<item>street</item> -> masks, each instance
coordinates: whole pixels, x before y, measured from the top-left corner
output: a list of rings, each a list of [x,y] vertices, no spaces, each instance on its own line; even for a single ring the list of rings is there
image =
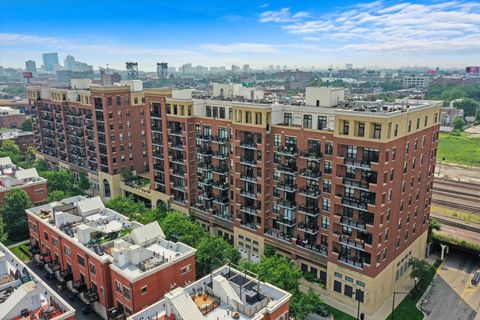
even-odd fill
[[[461,254],[453,253],[448,255],[432,284],[432,288],[425,298],[422,308],[427,315],[427,319],[436,320],[476,320],[480,319],[479,311],[480,303],[480,287],[473,287],[470,282],[474,272],[478,269],[479,265],[478,261]]]
[[[86,315],[82,314],[82,310],[85,306],[85,303],[78,298],[74,301],[71,301],[68,297],[70,291],[67,289],[65,289],[60,292],[58,289],[58,281],[55,279],[47,279],[47,273],[44,268],[38,267],[36,263],[33,260],[27,263],[28,267],[32,269],[38,277],[39,277],[45,282],[66,301],[76,310],[75,318],[81,320],[102,320],[103,318],[99,316],[99,315],[92,311],[90,314]]]

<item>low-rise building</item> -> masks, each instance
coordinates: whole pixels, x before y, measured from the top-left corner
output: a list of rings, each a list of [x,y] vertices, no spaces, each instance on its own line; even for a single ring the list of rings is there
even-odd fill
[[[48,195],[47,180],[39,176],[35,168],[23,169],[12,163],[10,157],[0,158],[0,204],[2,204],[6,194],[15,188],[21,188],[27,193],[30,199],[33,204],[40,204],[44,202]]]
[[[4,140],[11,140],[15,142],[19,147],[22,154],[26,151],[28,147],[32,146],[33,147],[34,146],[33,133],[29,131],[23,131],[19,129],[1,129],[0,132],[0,146],[2,145]]]
[[[8,107],[2,107],[4,106],[0,107],[0,128],[20,128],[25,120],[25,114],[21,113],[20,110],[15,109]]]
[[[172,289],[189,283],[195,280],[195,249],[181,243],[176,243],[166,240],[163,232],[157,222],[143,225],[105,207],[100,197],[88,198],[77,196],[27,210],[31,244],[38,252],[33,258],[64,286],[87,304],[91,304],[96,312],[106,319],[110,313],[130,315],[162,298],[165,293]]]
[[[169,319],[186,320],[207,320],[230,319],[253,320],[285,320],[289,319],[288,313],[291,294],[267,283],[261,282],[254,276],[225,265],[201,279],[182,288],[177,288],[167,293],[163,299],[128,318],[128,320],[165,320]]]
[[[8,320],[19,319],[69,320],[75,320],[75,310],[33,272],[5,246],[0,243],[0,319]]]

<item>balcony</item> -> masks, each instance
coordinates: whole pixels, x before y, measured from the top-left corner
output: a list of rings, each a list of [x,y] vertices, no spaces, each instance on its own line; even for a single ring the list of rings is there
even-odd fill
[[[301,158],[311,161],[319,162],[322,158],[322,154],[320,151],[314,150],[309,150],[305,151],[302,151],[300,155]]]
[[[294,175],[296,175],[297,169],[297,167],[293,165],[279,164],[277,170],[285,174]]]
[[[180,128],[172,128],[168,129],[168,131],[169,135],[174,136],[183,137],[183,133],[184,131]]]
[[[219,144],[227,144],[228,142],[228,138],[226,137],[214,136],[216,137],[212,137],[212,142]]]
[[[288,201],[282,200],[280,200],[276,202],[276,204],[277,206],[282,208],[292,210],[296,208],[296,203]]]
[[[287,227],[291,227],[295,226],[296,223],[295,218],[286,218],[282,217],[278,219],[277,218],[277,223],[283,225]]]
[[[228,190],[229,186],[228,183],[214,183],[212,187],[215,189],[223,191],[224,190]]]
[[[298,241],[297,246],[303,249],[309,250],[318,254],[322,256],[328,256],[328,247],[325,245],[321,245],[313,243],[312,243],[306,240],[302,240],[304,241]]]
[[[356,257],[351,257],[343,254],[339,254],[338,259],[339,262],[346,264],[358,269],[363,269],[364,263],[365,262],[361,259]]]
[[[265,234],[273,238],[290,243],[292,238],[292,236],[291,234],[285,233],[275,229],[265,230]]]
[[[303,168],[300,172],[300,176],[305,178],[308,179],[317,181],[320,179],[321,175],[321,173],[319,169]]]
[[[152,131],[161,132],[162,132],[162,128],[161,124],[157,124],[153,123],[151,126]]]
[[[241,175],[240,178],[240,180],[250,182],[256,183],[257,179],[256,180],[256,176],[250,175]]]
[[[296,146],[278,146],[274,148],[275,153],[286,156],[291,157],[296,157],[298,153],[298,150]]]
[[[257,143],[255,143],[252,141],[241,141],[240,143],[240,147],[247,149],[249,149],[256,150],[257,148]]]
[[[162,139],[155,138],[153,139],[152,140],[152,144],[160,146],[163,146],[163,142]]]
[[[202,192],[204,193],[199,193],[198,197],[204,199],[202,200],[206,200],[208,201],[213,200],[214,197],[212,193],[208,192]]]
[[[368,162],[358,160],[349,158],[345,158],[344,163],[347,167],[360,168],[358,169],[367,170],[371,170],[370,165],[370,163]]]
[[[151,111],[150,114],[151,117],[154,118],[161,118],[161,115],[159,111]]]
[[[242,219],[240,223],[240,225],[249,229],[256,231],[257,227],[257,225],[253,223],[249,222],[246,221]]]
[[[297,229],[305,233],[312,234],[310,235],[315,235],[319,233],[319,229],[318,225],[311,223],[305,224],[307,223],[301,222],[297,227]]]
[[[344,235],[339,235],[339,242],[342,244],[355,249],[360,250],[364,250],[365,248],[365,242],[362,240],[356,240],[351,237]]]
[[[257,208],[251,206],[241,205],[240,210],[241,211],[248,214],[253,215],[257,215],[257,210],[259,210],[260,209],[255,209]]]
[[[296,192],[297,190],[297,185],[292,183],[283,181],[279,181],[277,184],[277,189],[287,192]]]
[[[352,187],[354,189],[356,189],[364,191],[369,191],[369,183],[355,181],[349,178],[345,178],[344,177],[343,182],[344,185]]]
[[[318,207],[307,207],[302,205],[301,207],[300,205],[298,211],[301,213],[311,217],[318,217],[320,212],[320,211]]]
[[[253,159],[244,157],[243,156],[240,160],[240,164],[244,165],[253,166],[257,166],[257,161]]]
[[[172,182],[169,184],[171,184],[171,188],[179,191],[184,192],[185,190],[185,186],[179,185]]]
[[[212,171],[213,169],[213,165],[210,163],[197,163],[197,169],[200,169],[202,171]]]
[[[171,145],[170,148],[172,150],[181,151],[182,153],[184,146],[183,144],[177,144],[175,145]]]
[[[212,157],[220,160],[224,160],[228,159],[228,154],[221,153],[217,152],[213,152]]]
[[[183,179],[185,178],[185,171],[181,170],[176,170],[172,168],[170,168],[171,172],[171,175],[175,177],[177,177]]]
[[[207,135],[197,134],[196,137],[197,140],[203,141],[207,141],[207,142],[212,140],[212,136],[211,135]]]
[[[350,227],[354,229],[362,231],[366,231],[366,223],[362,221],[358,221],[352,218],[348,217],[342,216],[340,220],[340,224],[346,226]]]
[[[212,179],[208,179],[200,177],[198,177],[198,184],[201,186],[211,186],[213,185],[213,181]]]
[[[228,174],[228,167],[226,166],[215,166],[212,171],[215,173],[222,175],[224,175]]]
[[[241,190],[240,194],[244,197],[249,198],[255,200],[257,200],[257,198],[256,194],[245,190]]]
[[[300,188],[299,193],[300,195],[314,199],[318,199],[320,196],[320,191],[318,188],[318,186],[307,186]]]
[[[165,159],[163,157],[163,152],[159,151],[154,151],[153,153],[153,157],[156,158],[163,159],[161,160]]]
[[[229,200],[228,197],[226,197],[214,196],[213,201],[215,203],[222,205],[227,205],[229,204]]]
[[[184,161],[183,157],[175,158],[172,157],[171,161],[170,159],[171,163],[172,163],[180,165],[184,165]]]
[[[347,207],[359,210],[368,211],[368,206],[367,201],[365,201],[355,198],[351,198],[343,196],[341,204]]]

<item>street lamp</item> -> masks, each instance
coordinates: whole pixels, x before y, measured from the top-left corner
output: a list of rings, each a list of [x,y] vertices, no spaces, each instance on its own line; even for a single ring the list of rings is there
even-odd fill
[[[394,318],[395,302],[395,298],[396,294],[405,294],[407,295],[411,292],[400,292],[394,291],[393,294],[392,309],[391,316],[391,320],[395,319]],[[414,288],[415,288],[418,281],[418,277],[415,277],[414,279],[415,285],[414,283]]]
[[[352,292],[355,294],[355,298],[358,302],[357,315],[357,320],[363,320],[364,318],[364,313],[360,314],[360,303],[363,303],[364,301],[364,292],[360,289],[356,289],[355,292]]]

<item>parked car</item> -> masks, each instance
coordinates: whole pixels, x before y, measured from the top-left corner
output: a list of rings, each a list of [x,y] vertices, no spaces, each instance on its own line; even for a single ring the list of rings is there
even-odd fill
[[[324,317],[327,317],[331,315],[331,313],[326,305],[322,304],[321,304],[317,307],[316,312],[316,313]]]
[[[82,310],[82,313],[85,315],[90,314],[93,310],[93,306],[90,304],[86,305]]]
[[[475,286],[480,282],[480,271],[477,271],[474,275],[472,279],[471,280],[471,284]]]

